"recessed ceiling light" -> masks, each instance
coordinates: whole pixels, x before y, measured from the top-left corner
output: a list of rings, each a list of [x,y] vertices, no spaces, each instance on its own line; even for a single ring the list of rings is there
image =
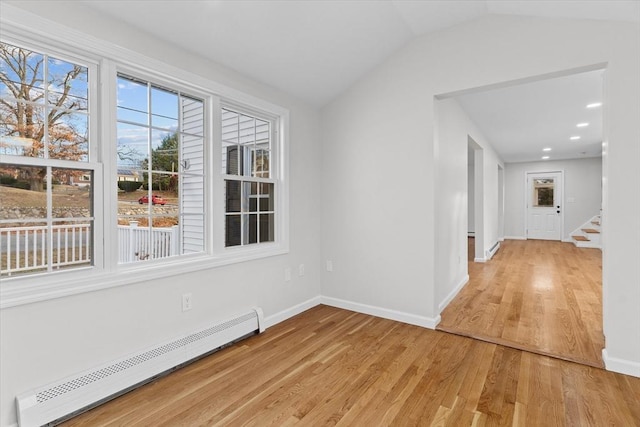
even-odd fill
[[[545,152],[548,152],[552,150],[551,148],[543,148],[544,153]]]
[[[549,159],[549,156],[542,156],[543,161],[544,160]]]
[[[570,140],[578,140],[582,137],[578,136],[572,136],[571,135]]]
[[[603,104],[600,102],[594,102],[596,103],[591,103],[586,106],[586,108],[596,108],[601,106]]]
[[[580,128],[582,127],[586,127],[589,126],[589,123],[585,122],[583,123],[578,123],[576,126]]]

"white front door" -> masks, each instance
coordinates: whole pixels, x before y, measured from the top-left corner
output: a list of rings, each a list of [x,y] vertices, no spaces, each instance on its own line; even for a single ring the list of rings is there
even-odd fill
[[[527,173],[527,232],[526,237],[529,239],[562,240],[562,172],[550,172],[548,173]]]

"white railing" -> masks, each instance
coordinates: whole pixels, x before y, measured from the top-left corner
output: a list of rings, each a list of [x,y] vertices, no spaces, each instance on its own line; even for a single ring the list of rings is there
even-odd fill
[[[68,266],[82,264],[90,264],[91,256],[91,236],[89,224],[73,224],[69,225],[52,225],[52,259],[48,261],[48,251],[47,226],[9,227],[0,228],[0,254],[2,261],[0,265],[0,274],[9,276],[21,272],[37,270],[47,270],[50,265],[53,270]]]
[[[55,269],[82,264],[90,265],[92,253],[91,244],[91,231],[90,224],[52,225],[52,260],[48,263],[48,251],[47,226],[11,227],[0,228],[0,275],[9,276],[27,271]],[[131,222],[130,226],[118,226],[119,254],[119,263],[126,263],[150,259],[157,259],[177,255],[179,246],[179,227],[158,228],[138,227],[137,223]]]
[[[178,244],[179,240],[178,233],[179,227],[177,226],[163,228],[157,227],[153,227],[150,231],[149,227],[139,227],[136,221],[132,221],[129,226],[118,226],[119,256],[119,263],[126,263],[150,259],[155,259],[167,257],[178,254]]]

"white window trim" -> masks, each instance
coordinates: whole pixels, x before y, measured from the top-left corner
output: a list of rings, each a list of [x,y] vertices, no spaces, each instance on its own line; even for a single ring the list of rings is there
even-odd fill
[[[43,274],[36,274],[0,281],[0,309],[172,276],[288,253],[289,249],[289,111],[285,108],[133,51],[120,47],[12,6],[3,4],[0,19],[0,36],[4,41],[16,43],[27,48],[31,46],[51,54],[59,52],[66,58],[81,57],[80,63],[92,60],[99,63],[99,81],[101,102],[99,108],[102,127],[99,131],[99,140],[114,141],[116,136],[116,74],[120,72],[166,81],[207,95],[206,106],[209,113],[205,119],[213,149],[207,150],[206,217],[208,228],[207,250],[205,254],[185,255],[156,262],[137,263],[126,267],[117,265],[117,246],[113,241],[113,233],[107,232],[117,225],[117,194],[115,186],[104,187],[104,182],[114,182],[117,178],[114,165],[116,148],[114,144],[103,144],[100,149],[101,173],[98,165],[95,184],[96,208],[111,213],[102,217],[103,226],[96,226],[96,242],[104,241],[103,245],[96,244],[96,266]],[[222,237],[216,231],[225,218],[218,212],[224,209],[223,196],[224,179],[221,173],[221,160],[220,108],[222,102],[236,105],[245,110],[255,110],[263,115],[278,117],[278,138],[272,142],[277,145],[279,160],[277,168],[278,192],[276,196],[277,221],[275,242],[221,249],[213,245]],[[109,261],[102,267],[102,259]]]

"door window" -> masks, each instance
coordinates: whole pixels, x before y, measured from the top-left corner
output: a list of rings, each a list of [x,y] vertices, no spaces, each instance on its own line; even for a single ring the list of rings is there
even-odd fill
[[[533,198],[533,207],[553,207],[554,203],[554,192],[555,180],[552,178],[544,178],[540,179],[534,179],[533,192],[532,196]]]

